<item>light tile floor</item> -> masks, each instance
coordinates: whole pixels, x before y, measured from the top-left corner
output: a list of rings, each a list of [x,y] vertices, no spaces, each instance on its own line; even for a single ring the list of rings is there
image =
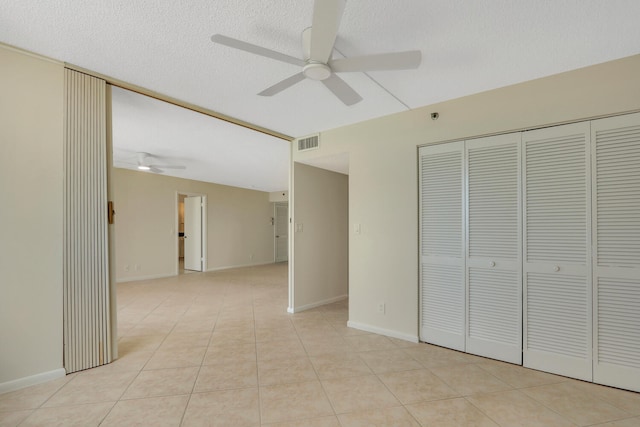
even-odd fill
[[[218,272],[190,274],[167,279],[119,284],[118,289],[119,359],[112,364],[74,374],[58,380],[0,395],[0,426],[262,426],[350,427],[355,426],[592,426],[627,427],[640,426],[640,394],[594,385],[425,344],[415,344],[347,328],[347,300],[293,315],[287,314],[287,265],[279,264]]]

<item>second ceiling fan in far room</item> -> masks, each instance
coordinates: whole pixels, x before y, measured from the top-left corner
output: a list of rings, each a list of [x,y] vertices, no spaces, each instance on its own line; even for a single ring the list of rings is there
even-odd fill
[[[161,174],[165,172],[164,169],[168,169],[183,170],[187,168],[183,165],[166,163],[167,157],[162,157],[145,152],[135,152],[136,163],[126,161],[120,162],[124,165],[130,166],[135,166],[137,170]],[[165,163],[157,163],[158,160],[165,160]]]

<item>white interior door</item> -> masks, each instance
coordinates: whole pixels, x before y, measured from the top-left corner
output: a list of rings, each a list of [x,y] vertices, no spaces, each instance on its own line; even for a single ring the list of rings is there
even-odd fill
[[[420,203],[420,340],[459,350],[465,351],[465,247],[464,216],[465,205],[464,176],[464,141],[420,148]]]
[[[275,228],[275,262],[283,262],[288,260],[288,231],[289,227],[288,212],[288,204],[284,203],[275,203]]]
[[[593,275],[594,295],[594,382],[640,391],[640,113],[626,116],[603,119],[592,122],[593,160],[592,187],[593,191],[594,257]]]
[[[588,122],[531,131],[523,133],[524,205],[523,233],[524,261],[524,345],[523,358],[524,366],[586,380],[592,380],[592,316],[591,269],[590,172],[590,125]]]
[[[202,271],[202,210],[203,198],[199,196],[197,197],[186,197],[184,200],[184,268],[187,270]]]
[[[467,177],[468,196],[466,221],[467,239],[467,321],[466,352],[518,364],[522,364],[522,303],[520,169],[520,132],[466,141]]]

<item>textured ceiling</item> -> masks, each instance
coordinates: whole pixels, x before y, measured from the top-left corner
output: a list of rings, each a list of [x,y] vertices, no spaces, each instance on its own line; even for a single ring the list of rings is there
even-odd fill
[[[297,67],[211,43],[210,36],[219,33],[301,58],[301,31],[312,23],[313,0],[194,0],[190,1],[122,0],[79,1],[3,0],[0,4],[0,42],[41,54],[269,129],[296,137],[372,118],[640,53],[640,1],[636,0],[447,0],[348,0],[336,42],[337,55],[353,56],[383,52],[419,49],[423,55],[423,62],[418,70],[340,74],[365,100],[350,107],[343,105],[319,82],[306,80],[271,98],[256,96],[258,92],[299,71]]]

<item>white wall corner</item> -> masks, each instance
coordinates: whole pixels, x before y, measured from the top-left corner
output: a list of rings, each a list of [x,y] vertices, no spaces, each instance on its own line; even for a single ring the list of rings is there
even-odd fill
[[[64,377],[66,374],[65,368],[60,368],[54,370],[6,382],[0,384],[0,394],[2,394],[45,382]]]
[[[419,339],[417,335],[407,334],[396,331],[390,330],[356,322],[348,321],[346,326],[356,329],[360,330],[374,333],[411,342],[418,343]]]

